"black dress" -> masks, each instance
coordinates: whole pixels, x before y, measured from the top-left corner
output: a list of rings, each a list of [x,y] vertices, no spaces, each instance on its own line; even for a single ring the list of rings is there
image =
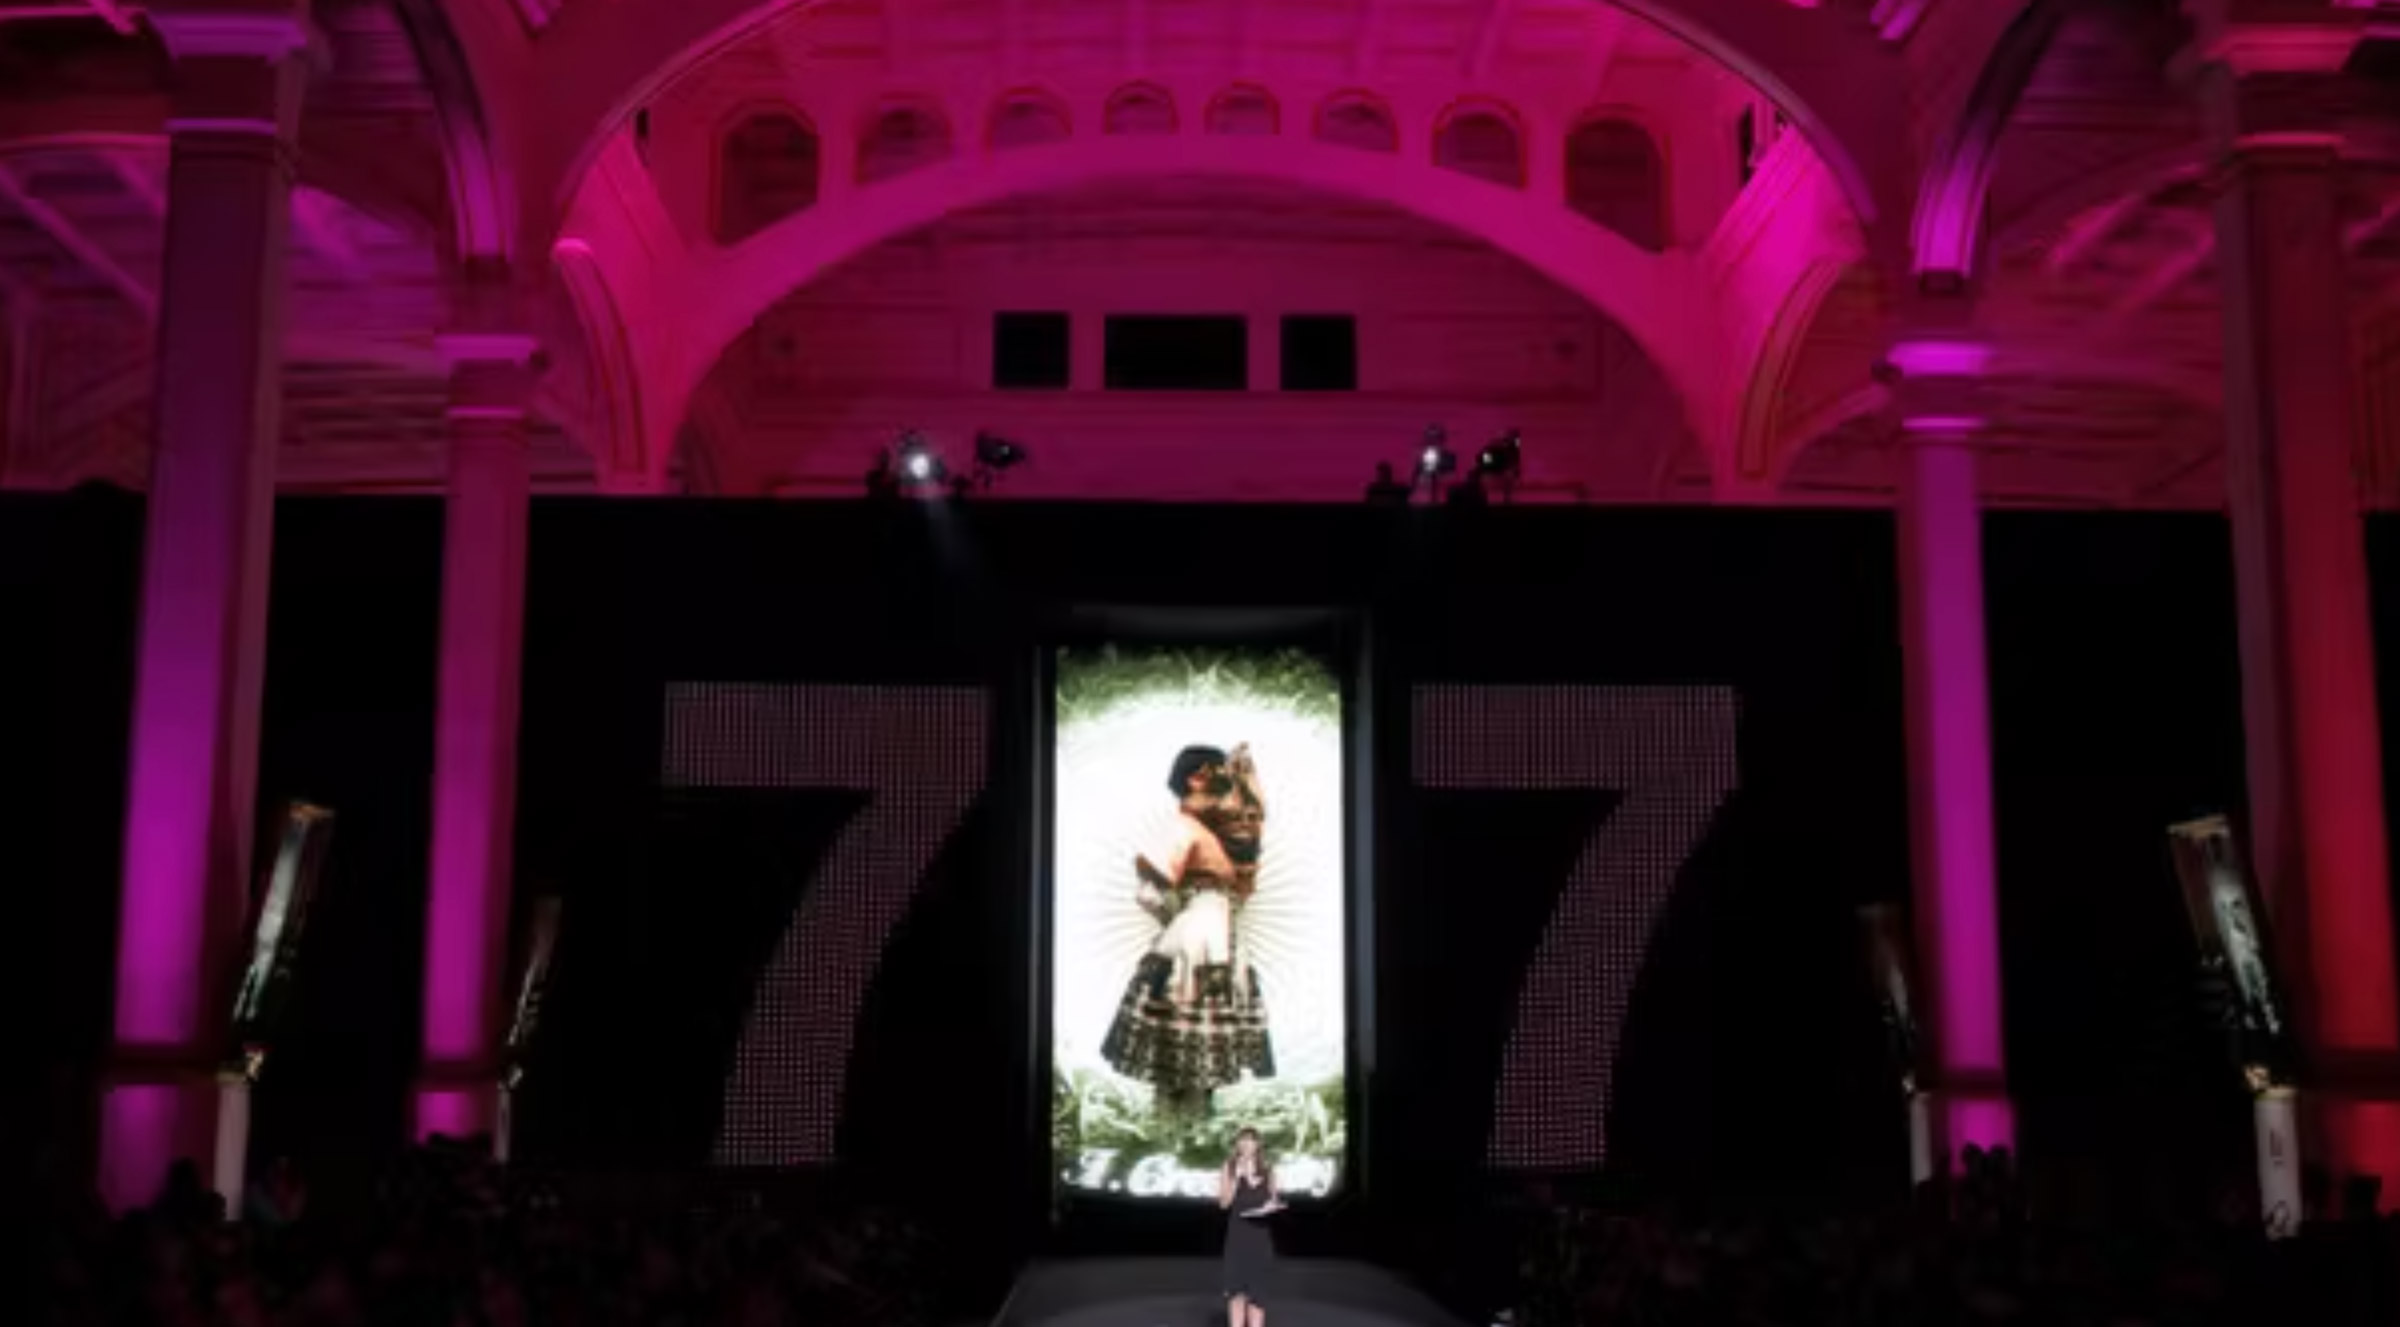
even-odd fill
[[[1271,1281],[1275,1260],[1274,1240],[1267,1223],[1272,1219],[1241,1215],[1266,1206],[1273,1198],[1272,1188],[1263,1181],[1236,1181],[1228,1213],[1224,1255],[1224,1295],[1229,1299],[1239,1296],[1263,1307],[1271,1295]]]

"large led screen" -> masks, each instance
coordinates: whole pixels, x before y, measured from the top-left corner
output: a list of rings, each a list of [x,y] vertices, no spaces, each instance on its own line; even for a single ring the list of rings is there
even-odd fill
[[[1216,1197],[1218,1172],[1238,1130],[1257,1129],[1287,1194],[1324,1195],[1339,1185],[1346,1143],[1345,787],[1342,685],[1330,661],[1306,650],[1122,646],[1061,649],[1055,660],[1052,810],[1052,1120],[1057,1182],[1069,1189],[1164,1200]]]

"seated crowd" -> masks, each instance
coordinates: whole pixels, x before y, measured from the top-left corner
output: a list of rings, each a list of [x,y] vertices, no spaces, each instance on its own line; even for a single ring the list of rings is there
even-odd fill
[[[2029,1219],[2025,1189],[2008,1154],[1968,1152],[1954,1178],[1923,1186],[1914,1203],[1874,1216],[1702,1220],[1554,1206],[1535,1224],[1519,1268],[1518,1327],[1776,1327],[1916,1327],[1920,1324],[2024,1324],[2028,1327],[2195,1327],[2271,1323],[2318,1327],[2400,1323],[2400,1217],[2376,1217],[2373,1182],[2352,1186],[2339,1206],[2318,1195],[2291,1238],[2269,1239],[2255,1221],[2199,1221],[2177,1227],[2115,1225],[2079,1228]]]
[[[235,1221],[189,1163],[177,1166],[151,1207],[110,1219],[94,1202],[43,1229],[48,1265],[37,1262],[37,1310],[25,1327],[764,1327],[918,1327],[934,1317],[921,1268],[929,1261],[913,1229],[871,1208],[829,1201],[797,1220],[739,1202],[623,1201],[514,1178],[475,1147],[439,1144],[410,1153],[358,1213],[321,1211],[290,1167],[270,1166]]]
[[[561,1190],[502,1171],[473,1148],[436,1146],[412,1153],[356,1214],[320,1212],[289,1167],[269,1167],[238,1219],[182,1165],[150,1208],[110,1218],[89,1202],[37,1228],[34,1304],[27,1327],[509,1327],[930,1327],[945,1315],[934,1295],[944,1262],[913,1227],[864,1206],[824,1200],[802,1219],[743,1203],[627,1202]],[[2372,1216],[2373,1191],[2350,1196],[2367,1209],[2306,1222],[2291,1239],[2270,1240],[2248,1223],[2070,1233],[2027,1218],[2021,1187],[2006,1155],[1969,1157],[1961,1178],[1922,1190],[1915,1204],[1873,1218],[1702,1219],[1537,1202],[1507,1293],[1517,1327],[1873,1327],[2019,1323],[2044,1327],[2175,1327],[2267,1322],[2312,1327],[2400,1323],[2400,1220]]]

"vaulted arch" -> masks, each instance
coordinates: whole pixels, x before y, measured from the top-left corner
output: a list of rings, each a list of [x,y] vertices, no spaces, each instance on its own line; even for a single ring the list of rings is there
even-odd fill
[[[1683,41],[1743,77],[1779,106],[1817,152],[1872,236],[1899,233],[1885,251],[1904,243],[1915,177],[1905,136],[1893,128],[1907,122],[1907,72],[1899,53],[1844,8],[1797,7],[1788,0],[1589,0],[1622,9]],[[538,175],[559,199],[566,197],[608,136],[684,71],[773,21],[823,0],[628,0],[622,4],[566,6],[546,29],[535,53],[536,70],[525,86],[542,88],[533,139]]]
[[[396,0],[394,9],[406,31],[432,99],[442,141],[451,216],[451,245],[461,261],[507,261],[516,251],[520,228],[504,142],[494,133],[466,50],[438,0]]]
[[[1971,275],[1983,241],[1989,187],[2007,124],[2067,14],[2068,0],[2021,0],[2023,7],[1983,67],[1965,107],[1928,162],[1918,193],[1911,231],[1914,270]]]
[[[680,344],[680,353],[646,356],[659,378],[648,398],[644,434],[654,447],[673,436],[692,390],[730,343],[774,303],[857,254],[959,211],[1013,198],[1066,191],[1107,181],[1194,176],[1257,179],[1383,204],[1484,241],[1574,292],[1626,329],[1683,399],[1687,420],[1708,417],[1717,375],[1708,356],[1713,301],[1682,254],[1650,254],[1546,199],[1468,179],[1411,156],[1368,153],[1291,136],[1253,137],[1187,134],[1164,137],[1083,136],[1063,143],[958,158],[854,193],[839,203],[787,219],[736,248],[695,256],[688,276],[675,283],[685,302],[674,328],[636,329]]]

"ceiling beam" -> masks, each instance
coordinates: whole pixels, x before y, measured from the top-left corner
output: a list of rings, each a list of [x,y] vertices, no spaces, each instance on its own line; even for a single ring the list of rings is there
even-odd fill
[[[134,17],[127,7],[116,0],[88,0],[88,12],[102,19],[119,35],[131,35],[135,29]]]
[[[1243,76],[1254,79],[1265,75],[1264,56],[1268,25],[1262,12],[1268,0],[1240,0],[1237,11],[1235,38],[1237,53],[1237,67]]]
[[[0,26],[10,22],[87,18],[97,16],[107,18],[98,6],[88,0],[61,0],[61,2],[18,5],[0,9]],[[130,27],[117,29],[121,32],[130,32]]]
[[[2202,270],[2216,256],[2217,238],[2213,217],[2203,212],[2185,221],[2192,234],[2184,248],[2154,265],[2112,309],[2108,319],[2113,329],[2157,304]],[[2375,213],[2346,225],[2343,232],[2344,253],[2354,253],[2400,220],[2400,193],[2386,198]]]
[[[1621,53],[1632,31],[1633,17],[1625,10],[1604,5],[1594,17],[1595,24],[1592,89],[1595,98],[1606,97],[1608,79],[1617,56]]]
[[[2145,312],[2204,268],[2214,257],[2216,245],[2213,221],[2202,213],[2196,218],[2187,216],[2183,222],[2187,235],[2182,246],[2153,266],[2111,308],[2107,321],[2113,329]]]
[[[96,151],[84,155],[104,166],[130,194],[155,216],[163,219],[167,210],[166,194],[162,183],[146,168],[146,164],[120,152]]]
[[[2383,199],[2374,214],[2350,224],[2345,231],[2346,251],[2353,252],[2376,239],[2400,219],[2400,192]]]
[[[294,229],[308,249],[337,269],[344,279],[355,284],[365,284],[374,273],[357,249],[341,231],[334,211],[336,204],[326,195],[313,189],[295,188],[290,195]]]
[[[2045,275],[2054,280],[2066,277],[2085,256],[2118,233],[2143,202],[2141,195],[2128,193],[2077,217],[2044,257]]]
[[[1486,0],[1475,37],[1467,49],[1462,73],[1470,84],[1481,84],[1487,80],[1499,55],[1505,47],[1508,30],[1518,10],[1520,0]]]
[[[1353,43],[1352,79],[1360,81],[1369,80],[1375,69],[1389,19],[1393,0],[1360,0],[1360,10]]]
[[[8,166],[0,163],[0,199],[14,206],[23,216],[150,318],[156,318],[158,302],[156,293],[74,223],[27,190]]]
[[[0,268],[0,307],[13,316],[29,316],[40,304],[40,296],[34,287],[4,268]]]
[[[1124,54],[1126,67],[1135,77],[1145,77],[1152,71],[1151,56],[1151,18],[1149,0],[1124,0]]]
[[[1013,83],[1021,80],[1026,74],[1029,61],[1029,18],[1026,12],[1028,0],[1004,0],[1000,12],[1003,72],[1008,81]]]
[[[886,63],[887,68],[896,71],[907,65],[914,53],[915,34],[912,14],[908,12],[908,0],[884,0],[882,5]]]

